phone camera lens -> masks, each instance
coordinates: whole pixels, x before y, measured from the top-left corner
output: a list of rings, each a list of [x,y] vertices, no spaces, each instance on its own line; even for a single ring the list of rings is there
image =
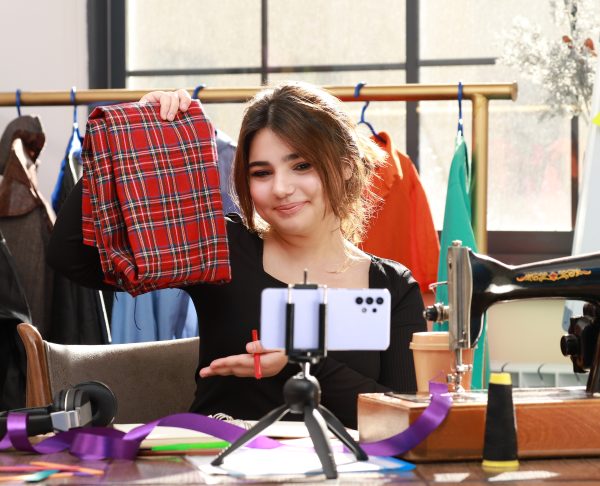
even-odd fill
[[[377,304],[383,304],[384,300],[382,297],[378,297],[376,300]]]
[[[362,304],[363,302],[363,298],[361,297],[357,297],[355,301],[358,305]]]
[[[366,303],[370,305],[373,304],[373,298],[371,297],[367,297],[366,299]]]

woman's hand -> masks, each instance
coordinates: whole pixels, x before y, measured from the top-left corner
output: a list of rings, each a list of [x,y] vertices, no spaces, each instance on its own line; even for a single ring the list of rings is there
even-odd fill
[[[168,92],[164,91],[155,91],[148,93],[141,98],[139,102],[160,102],[160,115],[163,120],[173,121],[178,111],[185,112],[189,107],[192,100],[187,90],[182,88],[175,91]]]
[[[211,362],[210,366],[200,369],[200,377],[203,378],[214,376],[224,376],[233,375],[239,377],[255,377],[254,364],[254,354],[259,353],[260,357],[262,376],[267,377],[273,376],[279,373],[287,363],[288,359],[283,351],[271,351],[264,349],[259,341],[248,342],[246,346],[247,354],[235,355],[217,359]]]

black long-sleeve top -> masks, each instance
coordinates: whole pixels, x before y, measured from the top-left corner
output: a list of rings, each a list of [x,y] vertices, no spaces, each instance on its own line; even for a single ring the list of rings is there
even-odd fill
[[[263,267],[263,241],[258,235],[249,231],[236,216],[229,216],[227,222],[232,280],[226,284],[198,284],[182,288],[190,294],[198,314],[200,342],[199,364],[196,375],[197,390],[190,411],[208,414],[222,412],[242,419],[258,419],[283,402],[283,386],[286,380],[300,370],[297,365],[289,364],[276,376],[259,380],[232,376],[198,377],[199,369],[208,366],[214,359],[246,352],[244,347],[251,339],[251,330],[259,327],[261,290],[270,287],[284,287],[288,285],[267,274]],[[426,330],[421,294],[408,269],[396,262],[372,256],[369,273],[369,288],[386,288],[391,292],[392,302],[390,347],[384,351],[344,351],[332,352],[311,370],[321,385],[321,403],[330,410],[347,426],[355,428],[357,395],[363,393],[391,391],[411,392],[416,389],[413,360],[409,345],[413,332]],[[104,284],[97,248],[83,245],[81,227],[81,182],[79,182],[58,215],[48,250],[48,262],[58,271],[84,286],[103,289],[113,288]]]

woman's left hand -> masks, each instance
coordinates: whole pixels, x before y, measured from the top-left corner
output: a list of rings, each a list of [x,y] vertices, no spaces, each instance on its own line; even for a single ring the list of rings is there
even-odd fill
[[[160,103],[160,115],[163,120],[173,121],[178,111],[185,112],[189,107],[192,100],[190,95],[186,89],[182,88],[175,91],[155,91],[145,94],[140,100],[140,102],[156,102]]]
[[[273,376],[279,373],[287,363],[288,359],[283,351],[279,351],[267,350],[263,348],[259,341],[253,341],[246,345],[247,354],[234,355],[214,360],[209,366],[200,370],[200,377],[203,378],[214,376],[224,376],[233,375],[239,377],[255,377],[254,360],[254,355],[259,353],[261,366],[262,376],[267,377]]]

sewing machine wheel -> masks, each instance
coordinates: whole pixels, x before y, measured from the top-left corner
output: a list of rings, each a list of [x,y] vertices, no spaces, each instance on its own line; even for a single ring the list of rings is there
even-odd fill
[[[568,333],[561,338],[560,344],[562,355],[570,357],[573,363],[573,370],[577,373],[583,373],[589,370],[593,366],[597,345],[598,337],[600,333],[600,319],[597,318],[597,309],[592,305],[586,305],[584,308],[584,315],[571,318]]]

